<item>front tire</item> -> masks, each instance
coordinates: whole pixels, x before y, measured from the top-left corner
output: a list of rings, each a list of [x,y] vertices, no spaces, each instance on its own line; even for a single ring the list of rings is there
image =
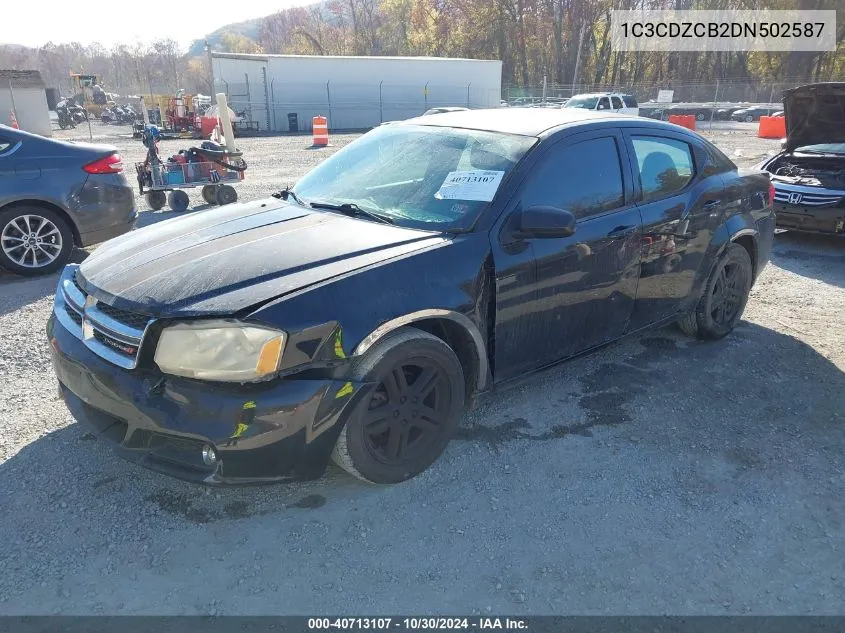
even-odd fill
[[[694,312],[679,320],[678,324],[681,330],[689,335],[708,340],[716,340],[722,338],[731,332],[739,321],[746,306],[753,279],[753,270],[750,255],[740,244],[731,243],[719,259],[706,284]]]
[[[65,218],[51,209],[34,206],[20,206],[0,212],[0,266],[14,273],[25,276],[32,276],[51,273],[64,266],[68,260],[73,247],[73,234]]]
[[[453,350],[439,338],[417,329],[409,327],[395,331],[377,343],[358,363],[353,372],[354,378],[373,382],[377,385],[370,396],[357,404],[341,432],[332,455],[334,462],[354,476],[375,484],[394,484],[410,479],[425,470],[440,456],[459,425],[465,402],[465,385],[462,367]]]

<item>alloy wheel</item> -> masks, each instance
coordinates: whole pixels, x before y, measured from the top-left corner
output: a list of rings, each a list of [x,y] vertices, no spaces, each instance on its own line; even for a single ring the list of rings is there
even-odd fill
[[[56,225],[46,218],[36,215],[21,215],[8,222],[3,229],[0,235],[0,246],[5,254],[13,263],[26,268],[40,268],[48,265],[55,261],[61,252],[63,245],[61,233]]]
[[[710,309],[713,320],[720,325],[727,326],[733,321],[741,308],[743,303],[745,283],[745,271],[739,264],[726,263],[721,269],[711,294]]]
[[[364,416],[365,443],[369,452],[378,460],[387,464],[397,464],[416,457],[438,439],[440,430],[447,422],[447,417],[451,407],[450,392],[446,375],[440,367],[426,359],[419,358],[402,362],[388,373],[374,391]]]

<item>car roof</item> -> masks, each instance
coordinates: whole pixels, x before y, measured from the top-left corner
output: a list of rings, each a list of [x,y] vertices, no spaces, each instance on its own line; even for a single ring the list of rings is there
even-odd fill
[[[589,97],[612,96],[633,96],[629,93],[617,92],[599,92],[595,93],[582,93],[574,95],[572,98],[579,97]]]
[[[564,126],[605,120],[620,123],[625,121],[645,125],[657,122],[639,117],[612,113],[597,112],[580,109],[522,108],[494,108],[443,113],[433,117],[419,117],[400,122],[402,124],[409,124],[460,128],[537,137],[550,130]]]

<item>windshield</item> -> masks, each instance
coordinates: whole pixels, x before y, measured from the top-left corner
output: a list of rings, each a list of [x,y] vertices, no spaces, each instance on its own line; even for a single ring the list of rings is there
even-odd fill
[[[292,190],[304,204],[353,205],[406,227],[439,230],[470,228],[482,209],[492,200],[504,177],[536,142],[537,138],[454,128],[402,124],[376,128],[327,159],[298,182]]]
[[[585,97],[574,97],[568,101],[564,107],[569,108],[579,108],[583,109],[594,110],[598,102],[599,97],[595,96]]]
[[[841,154],[845,155],[845,143],[824,143],[822,144],[812,144],[799,147],[794,151],[812,153],[822,153]]]

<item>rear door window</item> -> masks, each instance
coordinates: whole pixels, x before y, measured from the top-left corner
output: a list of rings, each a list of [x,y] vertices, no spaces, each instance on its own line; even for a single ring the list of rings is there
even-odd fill
[[[638,107],[638,104],[635,98],[631,95],[623,95],[622,99],[625,105],[625,107],[634,108]]]
[[[644,202],[665,198],[682,190],[693,178],[695,173],[691,147],[688,143],[671,138],[650,136],[633,136],[632,142],[638,165]]]
[[[612,98],[611,96],[612,108],[615,109],[620,109],[623,107],[622,102],[619,98],[620,97],[613,96]]]
[[[705,155],[704,165],[699,169],[704,177],[708,177],[717,174],[728,172],[736,169],[736,165],[717,148],[708,144],[703,144]]]
[[[549,152],[534,171],[522,195],[522,208],[538,205],[548,205],[571,211],[579,219],[588,217],[621,207],[624,203],[623,184],[619,153],[615,137],[598,137],[565,146],[559,145]]]

